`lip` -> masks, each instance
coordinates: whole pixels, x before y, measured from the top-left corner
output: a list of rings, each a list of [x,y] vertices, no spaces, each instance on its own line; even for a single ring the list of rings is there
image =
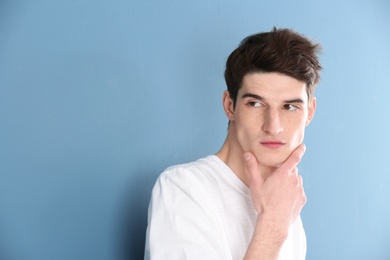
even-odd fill
[[[279,148],[285,145],[285,143],[280,141],[264,141],[259,143],[262,143],[260,144],[268,148],[275,149]]]

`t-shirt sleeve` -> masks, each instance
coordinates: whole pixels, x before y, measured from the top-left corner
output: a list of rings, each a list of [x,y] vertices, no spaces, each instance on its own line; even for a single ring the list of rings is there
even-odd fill
[[[184,169],[172,169],[160,175],[153,189],[148,214],[148,225],[146,237],[145,259],[168,259],[172,260],[179,259],[231,259],[223,229],[214,209],[211,200],[208,196],[212,196],[212,191],[198,178],[191,178],[192,173]]]

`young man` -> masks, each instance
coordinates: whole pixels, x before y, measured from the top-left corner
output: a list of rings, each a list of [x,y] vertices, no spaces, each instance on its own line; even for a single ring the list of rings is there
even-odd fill
[[[226,64],[225,77],[227,88],[223,95],[223,107],[229,122],[227,138],[221,149],[215,154],[191,163],[170,167],[161,174],[154,187],[150,204],[145,254],[145,259],[285,259],[305,259],[306,251],[306,238],[300,217],[300,213],[306,201],[302,179],[298,172],[297,166],[306,150],[303,141],[305,128],[313,118],[316,107],[316,100],[313,94],[319,79],[320,64],[317,55],[319,46],[292,30],[274,28],[271,32],[258,34],[247,37],[229,57]]]

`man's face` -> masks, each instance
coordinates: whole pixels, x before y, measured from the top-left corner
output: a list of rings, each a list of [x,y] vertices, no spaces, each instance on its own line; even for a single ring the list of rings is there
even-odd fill
[[[238,93],[235,109],[231,104],[230,124],[235,128],[234,132],[237,143],[243,151],[250,151],[256,156],[260,164],[264,166],[274,167],[284,162],[295,148],[303,142],[305,128],[309,123],[313,116],[315,111],[316,101],[314,97],[308,100],[305,83],[285,75],[276,73],[252,73],[244,76],[242,86]]]

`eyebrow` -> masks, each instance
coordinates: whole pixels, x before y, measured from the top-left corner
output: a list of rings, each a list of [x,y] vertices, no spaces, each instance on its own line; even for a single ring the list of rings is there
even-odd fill
[[[250,93],[246,93],[242,95],[243,100],[245,98],[254,98],[260,100],[264,100],[264,98],[258,95]]]
[[[265,100],[264,98],[258,95],[250,93],[246,93],[242,95],[243,100],[245,98],[254,98],[260,100]],[[282,102],[287,103],[300,103],[304,104],[305,103],[303,99],[299,98],[294,98],[296,99],[286,100]]]

